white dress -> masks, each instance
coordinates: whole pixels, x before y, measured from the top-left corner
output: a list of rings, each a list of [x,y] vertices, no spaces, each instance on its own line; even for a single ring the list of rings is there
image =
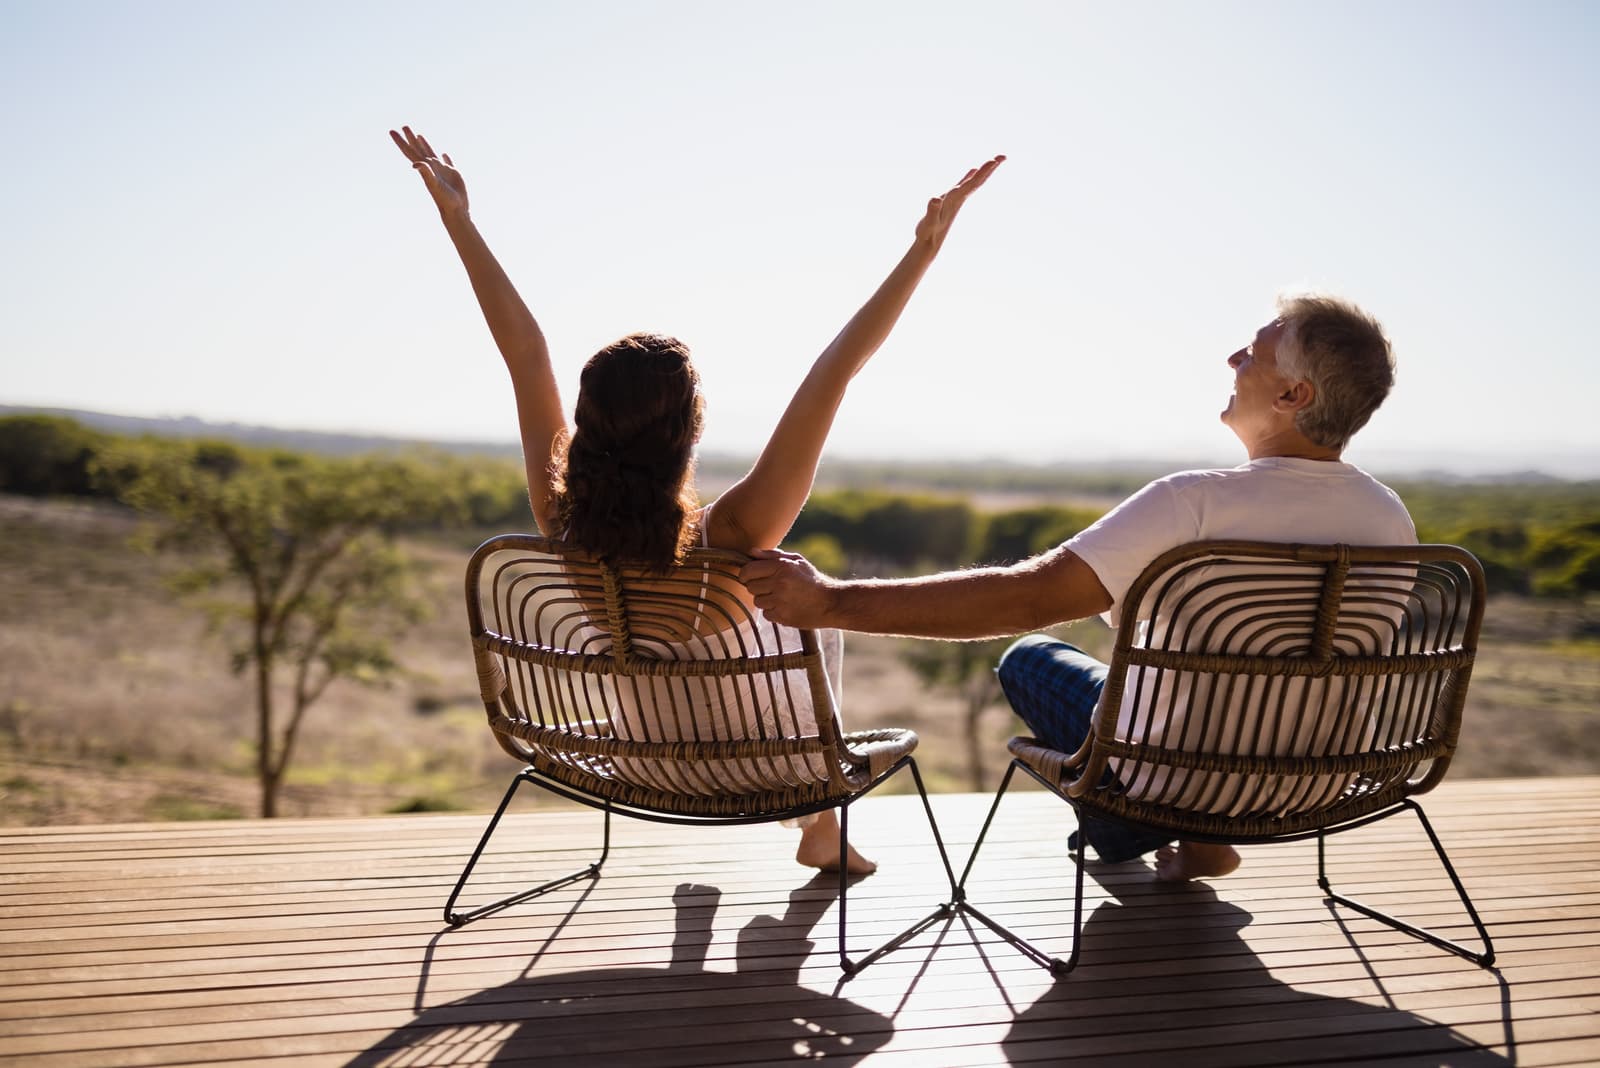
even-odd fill
[[[603,676],[613,732],[618,739],[663,742],[815,737],[819,730],[807,672],[797,669],[766,677]],[[619,777],[649,788],[708,795],[764,791],[817,782],[829,775],[820,756],[788,756],[709,761],[682,761],[614,757],[613,768]],[[634,654],[667,660],[749,656],[801,651],[801,635],[796,629],[771,622],[746,602],[749,618],[729,628],[679,639],[633,635]],[[816,633],[834,707],[840,707],[843,639],[838,629]],[[708,599],[733,596],[713,588],[709,572],[702,574],[700,604],[703,613]],[[709,506],[701,515],[701,543],[704,547]]]

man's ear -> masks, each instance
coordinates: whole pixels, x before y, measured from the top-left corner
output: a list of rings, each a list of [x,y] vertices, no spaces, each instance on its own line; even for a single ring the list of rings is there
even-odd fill
[[[1284,413],[1293,413],[1307,408],[1315,398],[1315,388],[1307,381],[1302,380],[1294,383],[1286,388],[1275,398],[1273,406],[1275,410]]]

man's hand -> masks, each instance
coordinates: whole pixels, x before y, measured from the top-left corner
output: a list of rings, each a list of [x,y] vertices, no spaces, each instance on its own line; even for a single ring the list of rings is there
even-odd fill
[[[949,229],[966,199],[986,182],[989,177],[1006,157],[998,155],[976,168],[969,170],[959,182],[942,196],[930,199],[923,219],[917,225],[915,235],[918,240],[928,242],[936,252],[941,247]]]
[[[807,629],[838,626],[834,617],[835,581],[820,573],[801,555],[787,551],[762,549],[753,551],[751,561],[741,571],[740,579],[753,595],[756,604],[770,620],[798,628]]]
[[[454,167],[449,155],[438,156],[424,137],[415,133],[407,126],[403,126],[400,132],[389,130],[392,139],[421,175],[443,218],[448,221],[453,218],[465,218],[468,214],[468,199],[463,177]]]

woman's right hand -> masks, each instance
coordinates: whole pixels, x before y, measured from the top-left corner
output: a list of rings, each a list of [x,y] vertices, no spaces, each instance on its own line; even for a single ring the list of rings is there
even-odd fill
[[[465,218],[468,214],[468,198],[463,177],[454,167],[449,155],[438,156],[424,137],[415,133],[407,126],[403,126],[400,132],[390,130],[391,137],[416,170],[420,173],[443,218]]]
[[[715,501],[707,541],[713,546],[748,551],[780,544],[802,509],[814,483],[821,454],[849,382],[884,342],[946,237],[965,201],[987,181],[1006,157],[998,155],[971,170],[943,195],[929,200],[923,217],[916,226],[915,240],[883,282],[820,355],[794,395],[752,470]]]
[[[468,199],[464,181],[448,155],[438,155],[425,138],[404,126],[399,132],[389,131],[396,145],[420,174],[441,215],[447,234],[461,259],[487,325],[510,374],[515,394],[531,503],[540,529],[548,535],[555,533],[550,498],[550,460],[557,443],[566,433],[566,423],[546,341],[538,324],[468,214]]]

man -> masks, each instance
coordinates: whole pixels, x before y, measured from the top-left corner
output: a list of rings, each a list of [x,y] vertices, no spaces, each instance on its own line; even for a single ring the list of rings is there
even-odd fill
[[[1183,472],[1152,482],[1060,547],[1019,563],[909,579],[842,581],[823,576],[798,554],[765,549],[743,570],[743,579],[769,618],[792,625],[944,639],[974,639],[1010,635],[1100,613],[1116,626],[1129,585],[1153,558],[1176,545],[1213,538],[1363,544],[1411,544],[1417,536],[1405,506],[1391,490],[1340,458],[1349,440],[1385,398],[1393,384],[1394,356],[1379,324],[1352,304],[1323,295],[1281,298],[1278,316],[1226,361],[1235,373],[1234,392],[1221,416],[1245,447],[1249,462],[1237,468]],[[1041,742],[1072,753],[1087,736],[1107,667],[1067,644],[1037,633],[1015,643],[1002,658],[997,672],[1009,702]],[[1230,846],[1168,840],[1121,826],[1090,820],[1084,834],[1104,861],[1126,860],[1156,849],[1156,877],[1173,881],[1228,875],[1240,862]]]

